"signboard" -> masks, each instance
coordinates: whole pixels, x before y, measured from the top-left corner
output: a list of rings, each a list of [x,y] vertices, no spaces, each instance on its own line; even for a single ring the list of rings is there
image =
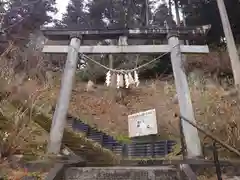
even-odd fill
[[[128,121],[129,137],[133,137],[146,136],[155,134],[159,133],[157,131],[157,124],[156,113],[155,109],[154,109],[134,114],[128,116]]]

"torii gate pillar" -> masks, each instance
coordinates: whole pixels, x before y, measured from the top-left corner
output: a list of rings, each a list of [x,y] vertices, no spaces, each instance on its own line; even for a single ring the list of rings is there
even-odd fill
[[[69,105],[73,86],[73,83],[77,66],[78,55],[78,51],[80,47],[81,41],[81,37],[76,35],[71,37],[70,45],[69,45],[68,49],[68,53],[64,71],[62,78],[60,92],[56,108],[54,114],[51,128],[50,137],[48,145],[48,153],[53,154],[58,154],[60,151],[62,140],[64,130],[66,123],[66,118]]]
[[[186,75],[184,70],[181,51],[180,48],[180,44],[178,34],[177,32],[170,32],[168,35],[168,41],[169,45],[174,48],[170,51],[171,55],[171,60],[174,76],[176,89],[180,108],[180,112],[182,116],[190,120],[194,123],[196,123],[192,104],[189,89]],[[197,129],[188,123],[183,120],[182,121],[183,131],[185,139],[186,146],[187,148],[187,154],[188,158],[192,158],[202,156],[202,152],[200,140]]]

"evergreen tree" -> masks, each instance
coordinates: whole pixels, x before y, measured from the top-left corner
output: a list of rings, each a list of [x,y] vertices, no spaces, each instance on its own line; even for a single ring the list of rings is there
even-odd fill
[[[40,27],[46,23],[47,23],[51,22],[52,18],[52,17],[47,14],[50,12],[54,12],[57,10],[53,8],[53,4],[56,2],[53,0],[46,1],[40,0],[27,0],[23,2],[20,0],[12,0],[7,2],[9,6],[5,11],[3,19],[2,27],[5,32],[8,36],[10,38],[15,40],[17,39],[21,39],[28,38],[29,34],[35,30],[40,28]]]
[[[153,24],[159,26],[163,27],[165,23],[165,21],[167,22],[168,26],[175,26],[176,24],[176,23],[173,19],[171,12],[168,7],[166,3],[162,3],[164,4],[160,4],[156,9],[154,13],[153,20]]]
[[[222,43],[222,39],[224,36],[222,25],[219,12],[216,1],[214,0],[179,0],[181,7],[186,15],[186,19],[187,25],[193,26],[200,25],[211,24],[211,29],[207,37],[208,44],[209,43],[217,44],[217,45]],[[240,16],[240,4],[238,0],[224,0],[228,13],[228,14],[234,35],[238,43],[239,41],[240,43],[240,24],[239,20]]]
[[[67,26],[69,28],[78,28],[85,29],[90,27],[89,16],[88,12],[85,9],[84,11],[84,7],[83,0],[71,0],[67,7],[67,11],[63,16],[62,24]]]
[[[47,14],[50,12],[56,12],[56,9],[52,6],[55,4],[55,0],[44,1],[42,0],[25,0],[24,2],[21,0],[10,0],[1,2],[0,6],[1,10],[0,18],[1,26],[1,38],[2,42],[0,48],[0,54],[10,45],[4,42],[12,41],[16,46],[20,47],[24,47],[29,41],[29,35],[35,31],[35,30],[39,30],[41,26],[52,21],[52,17]]]
[[[106,22],[104,20],[106,17],[104,13],[105,12],[107,8],[112,8],[110,7],[109,6],[109,0],[93,0],[87,4],[87,6],[89,10],[89,18],[90,26],[94,29],[101,29],[105,27],[106,27]]]

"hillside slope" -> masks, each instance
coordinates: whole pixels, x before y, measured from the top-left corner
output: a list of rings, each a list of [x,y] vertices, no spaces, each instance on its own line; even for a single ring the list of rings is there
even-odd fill
[[[165,132],[164,128],[170,124],[175,124],[174,114],[178,111],[178,105],[173,103],[172,99],[175,95],[174,92],[167,92],[164,91],[170,91],[165,89],[165,83],[160,81],[143,83],[140,87],[124,92],[125,96],[123,98],[119,98],[119,93],[117,89],[113,92],[103,85],[98,85],[94,91],[88,92],[85,91],[86,83],[77,83],[74,88],[69,109],[69,113],[72,115],[80,118],[87,123],[115,136],[121,135],[126,136],[128,135],[128,130],[127,115],[154,108],[157,110],[157,117],[159,124],[159,129],[162,134]],[[35,93],[40,95],[38,103],[50,114],[51,106],[55,106],[56,101],[59,90],[59,85],[53,88],[49,88],[42,91],[34,92],[38,89],[44,88],[31,81],[29,81],[24,84],[12,98],[27,99],[27,95]],[[168,96],[165,97],[166,92]],[[168,134],[172,132],[167,132]]]
[[[69,113],[80,118],[87,123],[100,129],[116,137],[121,136],[127,136],[128,132],[127,115],[148,109],[155,108],[157,112],[157,117],[160,137],[164,139],[169,138],[174,138],[178,137],[178,119],[174,118],[174,114],[178,112],[179,108],[176,102],[175,94],[176,94],[173,80],[166,81],[154,80],[150,80],[146,82],[142,82],[139,88],[128,90],[123,98],[119,98],[119,92],[114,92],[105,86],[101,85],[97,85],[97,88],[89,92],[85,92],[86,84],[81,82],[77,82],[74,89],[69,109]],[[235,96],[225,96],[226,92],[220,87],[211,83],[203,84],[197,80],[190,82],[191,94],[197,121],[206,129],[212,132],[227,143],[236,147],[240,147],[239,141],[240,127],[239,115],[240,115],[239,107],[239,102]],[[52,106],[55,106],[56,101],[59,90],[59,84],[52,88],[45,88],[33,81],[28,81],[21,86],[12,98],[25,99],[32,93],[38,94],[38,105],[42,107],[47,113],[52,113],[51,110]]]

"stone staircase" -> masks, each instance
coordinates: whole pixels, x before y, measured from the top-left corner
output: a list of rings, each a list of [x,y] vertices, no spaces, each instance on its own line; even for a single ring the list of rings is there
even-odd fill
[[[70,167],[65,170],[65,175],[64,179],[69,180],[175,180],[179,179],[184,180],[186,179],[197,180],[196,175],[192,170],[189,165],[185,165],[185,168],[181,168],[181,166],[177,165],[161,165],[159,166],[124,166],[102,167]],[[224,180],[240,180],[240,178],[236,176],[229,176],[223,175],[222,178]],[[69,118],[67,124],[67,128],[73,129],[73,123],[74,125],[73,119]],[[97,142],[101,144],[98,139],[91,138],[91,136],[87,137],[90,138]],[[79,129],[74,129],[75,131],[79,131]]]
[[[169,166],[155,166],[151,167],[105,167],[101,168],[97,167],[73,168],[69,168],[65,173],[65,179],[68,180],[179,180],[180,178],[180,174],[176,168]]]
[[[87,138],[83,134],[76,132],[75,133],[71,127],[67,128],[66,126],[63,136],[62,142],[63,146],[67,147],[69,151],[73,152],[76,155],[84,159],[89,164],[93,164],[98,163],[96,164],[112,165],[117,164],[119,161],[119,157],[118,157],[111,151],[102,147],[100,144],[92,140]],[[18,101],[15,101],[7,104],[9,110],[10,108],[12,113],[21,107],[23,112],[24,110],[26,114],[26,118],[28,118],[30,112],[32,116],[32,120],[41,127],[47,132],[50,132],[52,120],[52,117],[41,112],[40,108],[36,107],[33,109],[29,108],[24,104],[23,103]]]
[[[114,154],[119,155],[125,158],[146,158],[150,158],[154,157],[157,158],[161,157],[162,158],[172,152],[173,148],[173,146],[177,143],[173,140],[152,140],[152,138],[146,139],[144,140],[146,141],[136,141],[136,139],[128,139],[128,142],[120,142],[114,137],[98,129],[94,128],[90,126],[86,123],[82,121],[78,118],[68,115],[67,119],[67,123],[66,127],[73,130],[73,131],[83,133],[87,138],[92,140],[98,143],[103,147],[113,152]]]
[[[115,156],[113,152],[106,149],[102,148],[99,143],[96,147],[94,141],[90,140],[84,136],[76,133],[72,130],[72,126],[70,120],[67,125],[66,130],[63,137],[63,144],[64,144],[77,155],[81,157],[83,156],[85,160],[96,164],[100,166],[102,164],[110,166],[108,167],[73,167],[69,166],[65,171],[64,179],[69,180],[119,180],[164,180],[187,179],[181,175],[184,170],[181,169],[176,165],[144,166],[131,167],[123,166],[115,166],[119,164],[119,160]],[[50,130],[51,122],[51,118],[41,114],[38,110],[34,110],[32,115],[32,119],[38,124],[48,131]],[[238,180],[239,178],[235,172],[230,174],[234,176],[224,176],[224,174],[222,179],[229,180]],[[14,109],[17,104],[8,104]],[[193,178],[187,178],[188,179],[195,179]]]
[[[240,180],[240,176],[235,176],[231,177],[227,176],[223,176],[223,180]]]
[[[180,174],[179,169],[174,166],[154,166],[148,167],[150,166],[140,167],[133,167],[117,166],[119,167],[113,166],[115,167],[70,167],[65,170],[65,175],[64,179],[67,180],[175,180],[180,179]],[[73,128],[74,121],[72,117],[70,119],[70,116],[67,120],[67,124],[65,128],[72,129],[77,132],[81,132],[86,133],[87,129],[89,129],[89,127],[85,127],[86,124],[82,124],[82,128]],[[96,136],[89,135],[87,137],[97,142],[102,145],[102,144]],[[115,140],[110,138],[112,141],[108,144],[115,143],[116,143]],[[104,136],[108,136],[105,133]],[[104,132],[100,132],[98,133],[102,133]],[[112,149],[110,148],[110,150],[114,150]],[[79,118],[78,121],[80,121]]]

